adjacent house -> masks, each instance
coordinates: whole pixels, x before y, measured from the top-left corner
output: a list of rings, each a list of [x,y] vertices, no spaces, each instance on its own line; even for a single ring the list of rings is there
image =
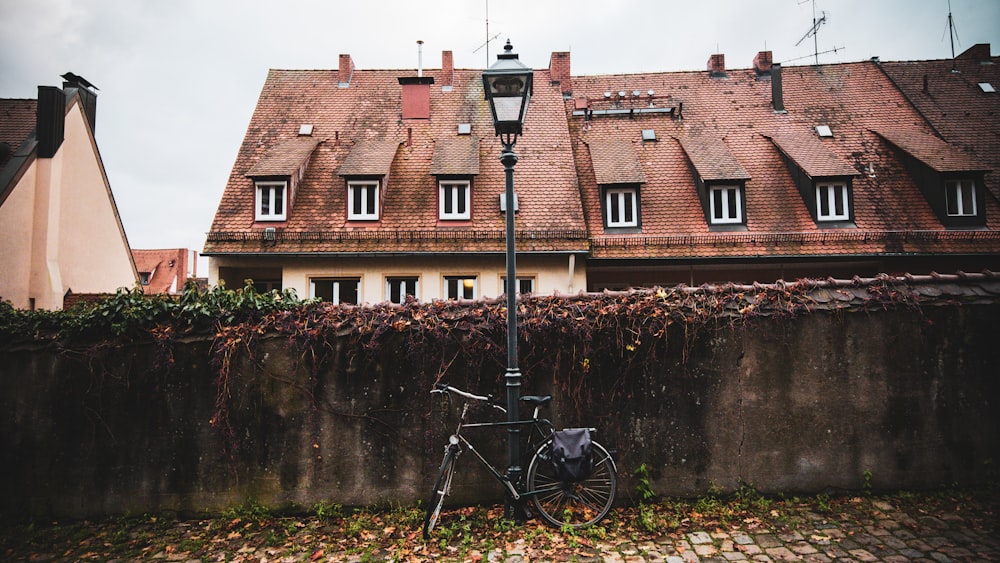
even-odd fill
[[[552,293],[659,285],[768,281],[813,277],[993,270],[1000,268],[1000,204],[997,199],[996,93],[987,94],[995,73],[988,46],[976,48],[977,90],[947,91],[928,77],[937,104],[970,104],[965,121],[940,123],[940,106],[925,106],[895,73],[910,63],[863,62],[783,68],[764,50],[745,68],[727,69],[724,54],[712,54],[704,71],[572,76],[569,52],[552,53],[548,69],[538,70],[515,170],[518,292]],[[440,71],[357,70],[350,56],[341,54],[339,68],[331,71],[270,71],[206,242],[210,281],[241,285],[249,277],[262,289],[292,288],[305,295],[344,303],[490,297],[503,293],[503,173],[478,70],[453,69],[451,52],[444,52]]]
[[[176,294],[182,291],[186,282],[197,276],[197,252],[184,248],[173,249],[133,249],[132,252],[139,278],[139,282],[145,294]]]
[[[62,88],[39,86],[37,100],[0,99],[0,198],[0,230],[4,242],[0,247],[0,298],[19,308],[61,309],[68,294],[114,293],[118,288],[135,286],[138,277],[94,135],[97,89],[82,77],[67,72]]]

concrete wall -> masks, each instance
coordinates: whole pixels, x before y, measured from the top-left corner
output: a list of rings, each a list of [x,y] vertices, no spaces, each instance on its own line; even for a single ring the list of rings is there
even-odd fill
[[[153,344],[101,349],[84,356],[39,347],[0,351],[0,517],[72,517],[161,511],[212,512],[252,499],[271,506],[310,506],[322,499],[354,506],[379,502],[412,503],[426,495],[452,422],[445,404],[428,395],[435,374],[418,370],[420,351],[391,347],[372,358],[337,339],[317,344],[323,360],[315,364],[299,340],[261,334],[231,357],[230,378],[219,382],[210,339],[193,339],[162,348]],[[554,418],[565,426],[587,423],[599,427],[598,440],[618,452],[623,501],[634,486],[627,476],[642,462],[650,469],[653,490],[665,495],[697,495],[714,486],[729,490],[744,481],[765,492],[799,493],[861,488],[868,470],[875,488],[917,488],[983,482],[996,476],[992,464],[1000,458],[999,305],[969,305],[852,313],[819,312],[794,319],[761,318],[748,325],[707,324],[695,333],[675,324],[661,341],[640,343],[631,358],[594,355],[584,379],[532,370],[532,357],[553,352],[534,340],[521,349],[525,393],[554,393]],[[460,387],[501,394],[503,369],[475,371],[453,363],[443,379]],[[478,471],[471,456],[463,459],[457,500],[497,500],[500,490]],[[489,455],[504,464],[503,437],[482,440]],[[226,388],[228,417],[217,416],[217,386]]]

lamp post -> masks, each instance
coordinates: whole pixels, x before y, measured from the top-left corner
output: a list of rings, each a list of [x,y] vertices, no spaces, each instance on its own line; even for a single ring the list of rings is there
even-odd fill
[[[503,53],[497,55],[497,62],[482,73],[485,96],[489,104],[496,133],[502,144],[500,160],[505,170],[506,303],[507,307],[507,367],[505,377],[507,397],[508,444],[509,461],[507,475],[515,483],[520,480],[522,469],[520,465],[520,427],[514,423],[519,420],[519,402],[521,374],[518,367],[516,295],[517,291],[514,211],[515,207],[513,170],[518,158],[513,149],[517,138],[521,134],[532,90],[533,71],[518,60],[508,39]],[[508,498],[505,504],[505,517],[512,518],[519,515],[512,499]]]

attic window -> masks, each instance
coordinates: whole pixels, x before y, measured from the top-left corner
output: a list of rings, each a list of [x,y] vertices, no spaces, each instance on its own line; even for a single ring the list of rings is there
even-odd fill
[[[458,126],[458,135],[471,135],[471,123],[459,123]]]
[[[643,129],[641,132],[641,137],[643,141],[657,141],[655,130],[651,129]]]
[[[987,82],[982,82],[977,84],[984,93],[995,93],[996,91],[994,87],[991,83]]]
[[[313,124],[301,124],[298,134],[301,136],[311,136],[313,131]]]
[[[825,125],[819,125],[815,128],[819,137],[824,138],[829,138],[834,136],[829,126]]]
[[[141,285],[145,286],[149,285],[151,276],[151,272],[139,272],[140,281]]]

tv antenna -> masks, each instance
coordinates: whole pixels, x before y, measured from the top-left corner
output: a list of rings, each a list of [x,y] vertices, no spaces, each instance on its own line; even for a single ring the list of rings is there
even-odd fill
[[[818,20],[816,16],[816,4],[815,0],[812,0],[813,22],[812,26],[795,45],[797,47],[805,40],[811,36],[814,40],[814,50],[815,64],[819,65],[818,57],[819,53],[818,46],[818,30],[827,20],[827,15],[826,11],[821,11],[821,15]],[[805,0],[799,2],[800,6]]]
[[[491,36],[489,32],[489,18],[488,14],[489,10],[488,6],[489,2],[485,0],[486,10],[485,28],[486,30],[486,41],[474,50],[473,53],[475,53],[486,47],[486,67],[490,67],[489,47],[490,43],[502,35],[502,31]]]
[[[951,0],[949,0],[948,3],[949,10],[948,15],[948,28],[951,45],[951,52],[953,63],[952,72],[957,71],[955,60],[955,40],[958,34],[957,31],[952,14],[951,5]]]

